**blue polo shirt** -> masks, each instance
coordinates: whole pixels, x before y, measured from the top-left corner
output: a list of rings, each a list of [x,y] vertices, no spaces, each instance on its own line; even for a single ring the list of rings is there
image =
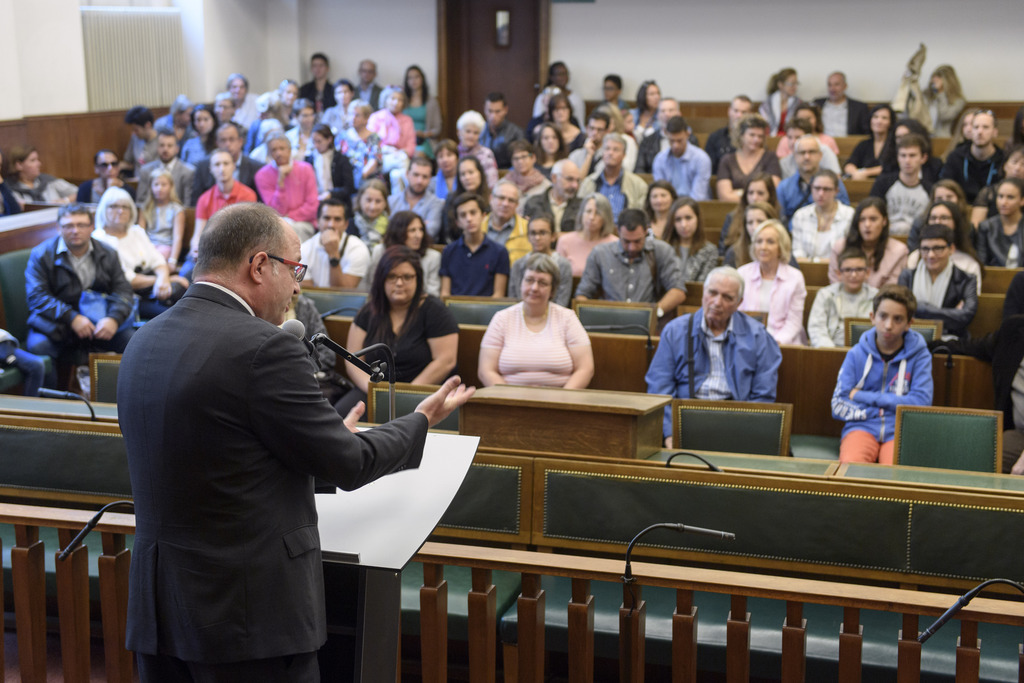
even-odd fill
[[[485,239],[474,253],[465,244],[464,237],[460,236],[456,241],[448,244],[442,253],[440,271],[440,275],[451,278],[451,294],[463,296],[492,296],[494,292],[494,275],[499,274],[508,275],[510,270],[509,256],[505,247],[489,239]]]

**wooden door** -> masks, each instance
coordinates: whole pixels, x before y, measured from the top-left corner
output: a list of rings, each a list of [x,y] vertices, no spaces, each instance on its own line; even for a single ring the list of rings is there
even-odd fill
[[[486,95],[494,90],[503,92],[509,104],[509,119],[523,127],[531,117],[533,101],[546,77],[549,29],[549,0],[438,0],[438,55],[439,73],[438,96],[443,108],[445,135],[457,140],[455,122],[462,112],[472,108],[482,113]],[[498,17],[500,12],[508,12],[507,32],[499,32]],[[500,44],[504,35],[507,45]]]

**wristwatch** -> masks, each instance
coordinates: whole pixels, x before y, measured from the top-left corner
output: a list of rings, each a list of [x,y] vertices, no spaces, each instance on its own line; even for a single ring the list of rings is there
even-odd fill
[[[330,257],[329,262],[330,267],[338,267],[340,264],[340,258],[331,258]]]
[[[657,318],[660,319],[663,317],[665,313],[662,307],[659,306],[656,311]]]

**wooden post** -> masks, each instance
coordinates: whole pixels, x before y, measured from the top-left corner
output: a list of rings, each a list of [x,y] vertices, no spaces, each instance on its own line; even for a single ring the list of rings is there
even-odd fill
[[[673,626],[672,649],[672,675],[673,683],[696,683],[697,669],[697,607],[693,605],[693,590],[677,589],[676,594],[676,608],[673,614],[672,622]]]
[[[571,582],[572,590],[571,599],[568,605],[568,670],[570,683],[592,683],[594,676],[594,600],[590,592],[590,580],[573,578]]]
[[[56,572],[62,665],[64,680],[70,683],[89,683],[91,670],[90,651],[88,549],[83,543],[64,560],[59,560],[60,550],[67,547],[75,534],[70,530],[61,528],[58,532],[60,549],[56,552],[55,566]]]
[[[518,680],[525,683],[543,683],[545,666],[545,592],[541,587],[541,574],[523,573],[521,581],[522,591],[517,601],[518,621]]]
[[[25,683],[46,683],[46,671],[44,545],[39,539],[38,526],[15,525],[16,545],[11,551],[12,579],[15,607],[17,637],[21,680]]]
[[[496,588],[492,583],[492,571],[487,569],[472,568],[472,586],[468,596],[468,626],[470,682],[475,683],[494,683],[496,672]]]
[[[619,642],[620,681],[624,683],[643,683],[645,668],[645,644],[646,604],[642,598],[642,587],[633,583],[623,585],[623,603],[620,607],[619,618],[620,635]]]
[[[839,660],[838,683],[860,683],[862,667],[863,626],[859,625],[859,608],[847,607],[844,610],[844,621],[840,628],[839,643]]]
[[[125,648],[130,558],[132,554],[126,548],[126,540],[124,534],[102,533],[102,554],[98,559],[98,564],[101,604],[101,615],[104,643],[107,680],[123,683],[131,683],[133,679],[133,655]]]
[[[447,584],[444,578],[444,565],[423,563],[424,583],[420,591],[420,604],[422,676],[425,683],[446,683],[447,677]]]
[[[750,664],[750,615],[746,610],[747,600],[745,596],[737,595],[731,595],[731,608],[727,619],[726,674],[727,683],[745,683],[749,680]]]
[[[921,660],[921,643],[917,642],[918,632],[918,614],[903,614],[903,623],[902,628],[899,632],[897,669],[897,683],[916,683],[920,680]]]
[[[977,637],[978,625],[975,621],[961,620],[961,631],[956,650],[956,682],[961,683],[978,683],[980,672],[980,641]]]
[[[787,683],[803,683],[806,675],[806,620],[802,618],[802,602],[786,601],[787,615],[782,630],[782,682]]]

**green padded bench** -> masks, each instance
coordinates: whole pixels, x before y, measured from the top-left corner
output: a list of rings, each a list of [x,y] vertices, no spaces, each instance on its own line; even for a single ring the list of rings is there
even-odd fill
[[[420,402],[438,389],[440,385],[420,385],[396,382],[395,389],[395,418],[412,413]],[[366,402],[367,408],[363,421],[376,424],[382,424],[388,421],[389,391],[389,385],[385,383],[370,383]],[[459,432],[459,412],[458,408],[433,428],[455,432]]]
[[[656,327],[656,308],[655,304],[604,301],[600,300],[589,300],[585,301],[573,301],[572,307],[584,327],[588,329],[594,326],[620,327],[624,329],[600,330],[612,334],[622,334],[643,335],[645,329],[647,335],[653,334]]]
[[[4,322],[0,326],[17,338],[23,347],[27,337],[27,327],[28,309],[25,285],[25,271],[32,249],[23,249],[0,254],[0,302],[4,315]],[[22,372],[14,368],[9,368],[0,375],[0,392],[7,392],[22,384],[23,380]],[[52,367],[52,361],[46,356],[47,372]]]
[[[337,311],[334,315],[354,317],[358,312],[365,302],[368,293],[352,290],[307,287],[303,287],[302,294],[312,300],[321,316],[332,311]]]
[[[793,434],[790,440],[790,450],[795,458],[801,458],[838,461],[839,457],[840,437],[804,434]]]
[[[455,319],[458,325],[478,325],[487,326],[492,318],[497,312],[515,304],[518,300],[509,298],[476,297],[462,296],[449,296],[442,299]]]
[[[765,455],[788,456],[793,406],[788,404],[730,401],[713,401],[694,399],[673,399],[671,408],[673,430],[672,443],[675,448],[691,451],[705,451]]]
[[[894,464],[997,473],[1002,473],[1002,412],[961,408],[901,405],[897,407],[894,450]]]

